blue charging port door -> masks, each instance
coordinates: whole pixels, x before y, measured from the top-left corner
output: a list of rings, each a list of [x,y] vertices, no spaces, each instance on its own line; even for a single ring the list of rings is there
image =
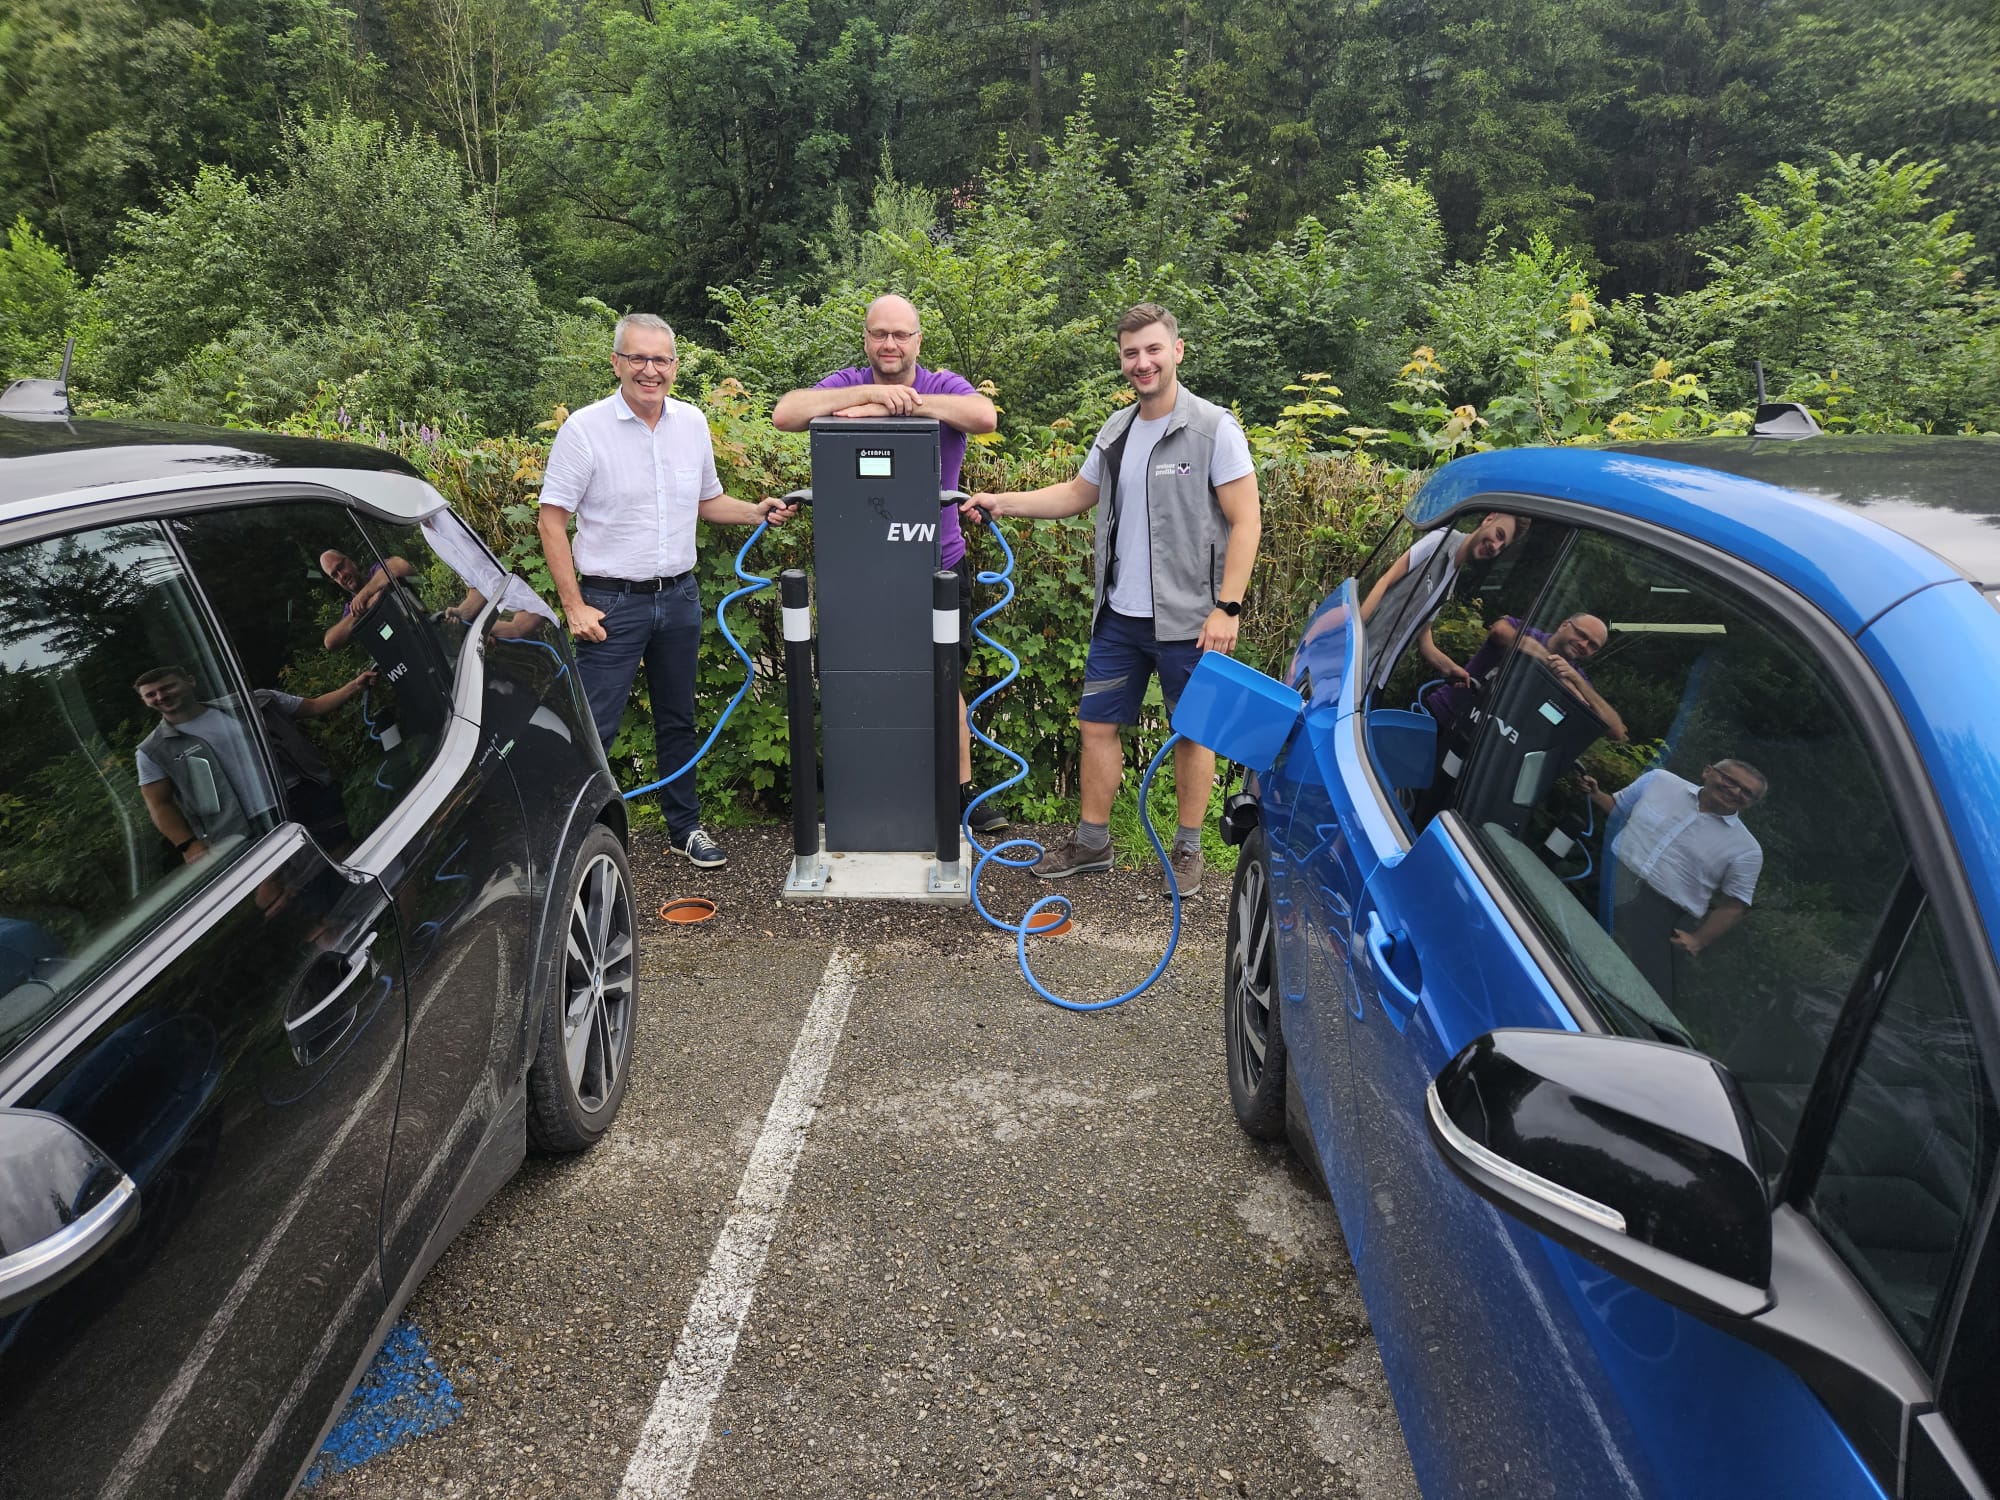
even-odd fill
[[[1204,652],[1180,697],[1171,719],[1174,731],[1222,757],[1257,771],[1267,771],[1275,763],[1303,709],[1298,692],[1218,651]]]

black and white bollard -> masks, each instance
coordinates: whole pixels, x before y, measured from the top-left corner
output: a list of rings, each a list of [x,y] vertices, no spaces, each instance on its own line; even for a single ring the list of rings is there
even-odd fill
[[[813,653],[809,587],[806,574],[800,569],[785,569],[780,575],[780,597],[785,645],[794,859],[785,887],[787,891],[809,892],[824,890],[827,871],[820,857],[818,761],[814,721]]]
[[[958,707],[960,680],[960,621],[958,576],[952,570],[940,569],[933,573],[932,637],[933,641],[934,740],[936,843],[936,862],[930,874],[929,887],[934,893],[966,889],[965,871],[961,858],[958,765]]]

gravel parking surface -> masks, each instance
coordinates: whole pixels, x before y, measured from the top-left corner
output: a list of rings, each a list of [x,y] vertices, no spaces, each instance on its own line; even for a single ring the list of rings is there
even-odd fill
[[[723,907],[718,920],[687,930],[644,919],[644,1001],[635,1070],[618,1126],[582,1159],[533,1160],[442,1259],[409,1309],[465,1404],[457,1423],[315,1489],[334,1497],[615,1496],[827,960],[836,945],[861,958],[859,986],[689,1493],[695,1496],[1184,1495],[1414,1497],[1415,1488],[1345,1253],[1324,1194],[1287,1152],[1254,1144],[1233,1126],[1222,1077],[1219,1000],[1225,881],[1190,903],[1181,951],[1159,986],[1115,1012],[1076,1017],[1039,1002],[1020,980],[1011,942],[963,909],[778,903],[789,851],[785,829],[731,830],[729,867],[704,874],[639,847],[635,872],[649,913],[667,894],[710,894]],[[1143,978],[1164,940],[1168,915],[1150,868],[1076,879],[1077,932],[1037,944],[1037,967],[1060,993],[1096,999]],[[1027,876],[989,879],[992,904],[1020,911]]]

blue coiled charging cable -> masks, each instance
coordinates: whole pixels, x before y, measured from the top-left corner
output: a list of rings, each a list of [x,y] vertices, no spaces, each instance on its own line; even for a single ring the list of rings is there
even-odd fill
[[[693,757],[672,773],[622,794],[627,801],[657,790],[687,774],[702,760],[750,689],[755,677],[755,664],[727,625],[726,611],[736,601],[772,585],[772,578],[747,573],[744,562],[749,550],[765,535],[769,522],[760,520],[736,555],[733,569],[744,586],[727,594],[716,606],[716,620],[723,636],[743,664],[745,673],[743,683]]]
[[[1019,966],[1028,984],[1047,1002],[1073,1012],[1094,1012],[1118,1006],[1146,991],[1161,977],[1177,947],[1181,928],[1181,897],[1168,855],[1150,819],[1149,796],[1157,770],[1183,737],[1172,733],[1147,765],[1139,786],[1139,816],[1166,878],[1171,902],[1171,929],[1165,951],[1148,976],[1133,989],[1109,999],[1086,1002],[1067,1000],[1055,994],[1036,977],[1027,957],[1027,938],[1037,932],[1031,925],[1039,913],[1054,911],[1049,929],[1058,928],[1072,910],[1068,898],[1058,893],[1043,897],[1030,906],[1018,922],[1009,922],[990,913],[979,894],[979,878],[989,863],[1024,869],[1036,863],[1044,852],[1039,842],[1028,838],[1009,839],[984,847],[971,830],[971,814],[982,802],[1023,782],[1029,770],[1025,759],[987,734],[976,718],[979,709],[1020,676],[1019,658],[980,627],[1009,604],[1016,593],[1011,579],[1016,559],[999,527],[988,524],[987,530],[1002,550],[1006,566],[998,573],[983,570],[977,574],[979,583],[1003,587],[1002,596],[972,620],[974,636],[1007,659],[1008,673],[970,702],[967,713],[968,727],[979,741],[1011,762],[1015,773],[969,802],[961,821],[969,846],[979,852],[971,876],[972,899],[980,917],[997,929],[1014,933]],[[1008,851],[1030,851],[1011,856]]]

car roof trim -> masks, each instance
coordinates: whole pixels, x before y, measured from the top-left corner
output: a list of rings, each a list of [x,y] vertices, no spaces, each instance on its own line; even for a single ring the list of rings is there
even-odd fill
[[[1852,636],[1893,603],[1933,583],[1962,580],[1963,573],[1928,548],[1850,508],[1720,470],[1618,451],[1547,447],[1497,450],[1457,459],[1427,478],[1404,512],[1412,524],[1427,529],[1462,511],[1508,508],[1502,498],[1520,500],[1531,515],[1536,499],[1584,505],[1604,515],[1650,524],[1734,555],[1806,597]]]
[[[0,506],[0,528],[97,508],[118,502],[230,489],[252,491],[315,488],[334,493],[393,523],[418,523],[449,505],[431,483],[415,476],[382,470],[299,467],[252,471],[214,471],[69,489]]]

